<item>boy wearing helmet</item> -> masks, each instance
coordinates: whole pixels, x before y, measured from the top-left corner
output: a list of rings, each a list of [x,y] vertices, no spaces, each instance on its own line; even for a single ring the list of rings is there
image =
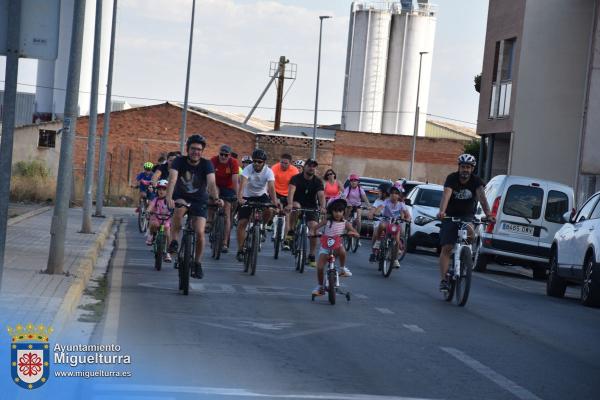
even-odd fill
[[[152,187],[152,182],[153,172],[152,172],[154,165],[153,163],[148,161],[143,164],[144,171],[140,172],[136,177],[136,181],[138,182],[140,199],[146,199],[150,200],[154,197],[154,193]],[[135,211],[139,213],[139,209]]]
[[[437,218],[453,217],[465,220],[473,219],[477,202],[481,203],[484,212],[488,218],[493,218],[484,192],[485,183],[477,176],[473,175],[476,162],[475,157],[469,154],[463,154],[458,157],[458,171],[448,175],[444,184],[444,189]],[[451,253],[457,238],[459,226],[450,220],[443,220],[440,229],[440,243],[441,249],[439,262],[441,281],[439,287],[440,291],[447,291],[449,287],[446,279]],[[473,237],[473,227],[469,224],[469,239]]]
[[[203,253],[208,197],[214,200],[217,205],[223,206],[223,202],[218,197],[214,169],[210,161],[201,157],[206,146],[206,141],[203,136],[196,134],[189,137],[186,142],[187,156],[176,158],[172,163],[169,173],[169,183],[167,193],[167,201],[170,208],[175,208],[175,203],[188,203],[191,207],[181,207],[176,209],[173,217],[172,240],[169,246],[169,253],[176,253],[178,249],[178,240],[184,215],[188,212],[193,221],[194,229],[196,233],[196,248],[194,264],[192,270],[192,277],[199,279],[203,277],[201,262]]]
[[[163,179],[158,181],[156,185],[157,197],[151,201],[147,211],[150,215],[150,223],[146,243],[148,245],[153,245],[154,238],[160,227],[161,221],[158,216],[160,216],[162,220],[168,216],[170,217],[164,221],[166,241],[168,244],[170,240],[170,227],[171,223],[170,212],[167,202],[166,194],[167,194],[168,181]],[[171,262],[171,257],[167,251],[164,257],[164,262]]]

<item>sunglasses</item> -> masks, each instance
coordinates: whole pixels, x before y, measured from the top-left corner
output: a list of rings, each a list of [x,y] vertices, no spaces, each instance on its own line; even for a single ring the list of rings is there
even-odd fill
[[[253,160],[253,163],[258,164],[262,164],[266,161],[260,160]]]
[[[228,153],[220,153],[220,156],[225,157],[229,157],[230,154]]]
[[[200,147],[190,147],[190,151],[200,152],[204,150],[204,148]]]

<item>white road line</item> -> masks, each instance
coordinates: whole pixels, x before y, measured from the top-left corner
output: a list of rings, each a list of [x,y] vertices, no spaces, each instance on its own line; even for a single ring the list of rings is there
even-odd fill
[[[424,329],[423,329],[416,325],[413,325],[403,324],[403,327],[415,333],[425,333]]]
[[[374,308],[378,311],[383,314],[392,315],[394,314],[394,312],[386,308]]]
[[[338,393],[264,393],[244,389],[232,388],[199,387],[191,386],[144,385],[122,385],[100,384],[93,387],[97,391],[118,391],[119,393],[128,392],[143,392],[184,393],[202,395],[225,396],[252,397],[277,398],[308,399],[351,400],[432,400],[432,399],[409,397],[360,394]]]
[[[443,350],[490,380],[502,388],[508,391],[521,400],[541,400],[541,398],[507,378],[488,367],[459,350],[451,347],[439,347]]]
[[[103,343],[113,344],[117,344],[117,337],[120,309],[123,268],[125,261],[125,257],[127,245],[126,236],[127,223],[126,221],[121,224],[118,233],[118,248],[116,249],[117,255],[112,261],[112,269],[109,289],[108,304],[106,314],[106,318],[102,336]]]

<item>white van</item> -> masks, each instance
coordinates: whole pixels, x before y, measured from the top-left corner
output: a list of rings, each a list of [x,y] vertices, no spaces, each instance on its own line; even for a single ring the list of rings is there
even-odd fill
[[[492,261],[506,262],[531,267],[535,279],[545,278],[552,242],[555,234],[565,222],[562,215],[573,209],[574,193],[571,187],[556,182],[521,176],[501,175],[492,178],[485,188],[486,197],[492,212],[496,217],[496,223],[479,228],[478,237],[474,246],[474,267],[476,271],[485,272],[488,263]],[[477,215],[484,215],[479,206]]]

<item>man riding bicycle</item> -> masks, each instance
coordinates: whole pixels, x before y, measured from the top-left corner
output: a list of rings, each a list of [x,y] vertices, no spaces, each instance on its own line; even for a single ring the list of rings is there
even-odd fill
[[[266,165],[267,155],[265,151],[261,149],[255,149],[252,155],[252,164],[245,167],[242,173],[240,187],[238,193],[238,204],[239,202],[238,216],[237,237],[238,249],[236,257],[238,261],[243,262],[244,258],[243,245],[246,238],[246,227],[252,212],[251,207],[242,207],[247,202],[258,202],[266,204],[272,203],[277,206],[278,202],[275,191],[275,178],[271,169]],[[270,220],[271,214],[269,209],[265,209],[263,213],[263,221],[265,224]]]
[[[439,259],[441,281],[439,291],[448,291],[449,287],[446,277],[449,267],[450,257],[458,236],[459,225],[451,220],[444,220],[445,217],[459,218],[463,220],[470,220],[474,218],[477,201],[481,203],[484,213],[489,219],[493,219],[484,191],[485,184],[478,176],[472,175],[476,164],[476,158],[469,154],[463,154],[458,157],[458,171],[448,175],[444,184],[444,189],[437,217],[442,219],[440,231],[440,241],[441,251]],[[473,238],[474,232],[472,224],[468,224],[468,231],[469,241]]]
[[[220,148],[219,154],[210,160],[214,168],[217,188],[219,193],[219,197],[225,201],[224,211],[225,221],[222,252],[227,254],[230,234],[232,209],[232,204],[236,199],[238,188],[239,165],[237,160],[231,156],[232,150],[229,145],[224,144]],[[208,222],[212,223],[214,214],[214,210],[210,208]]]
[[[289,183],[288,194],[288,203],[285,209],[289,212],[294,208],[317,209],[319,204],[322,215],[326,214],[324,190],[324,186],[322,180],[315,175],[318,162],[313,159],[308,159],[304,165],[303,172],[293,177]],[[315,254],[317,243],[317,237],[310,237],[310,248],[308,260],[310,266],[316,267],[316,261]],[[313,231],[319,221],[318,212],[306,212],[306,219],[309,230]],[[297,213],[292,213],[288,227],[288,241],[291,241],[294,234],[294,227],[298,217]]]
[[[291,165],[292,161],[292,156],[286,153],[281,155],[280,162],[273,166],[272,168],[275,178],[275,187],[276,195],[283,207],[287,206],[288,189],[290,181],[293,177],[299,173],[298,169],[295,166]],[[282,246],[283,250],[290,250],[290,243],[286,240]],[[290,227],[290,215],[286,213],[285,220],[286,226]]]
[[[187,156],[176,158],[172,163],[169,172],[169,183],[167,193],[167,201],[170,208],[174,208],[176,203],[190,204],[189,208],[185,207],[177,208],[173,216],[172,239],[168,249],[168,253],[177,253],[179,234],[181,230],[183,218],[187,210],[189,218],[193,218],[193,226],[196,233],[196,248],[194,264],[192,270],[192,277],[199,279],[203,277],[201,263],[204,244],[204,234],[207,212],[208,193],[211,199],[216,199],[215,203],[223,207],[223,201],[218,198],[214,169],[210,161],[201,157],[207,142],[203,136],[196,134],[188,138],[186,144]]]
[[[169,180],[169,170],[171,167],[172,163],[177,157],[181,156],[181,152],[177,151],[168,153],[166,163],[160,164],[155,167],[154,172],[152,178],[152,182],[155,183],[161,180]]]

